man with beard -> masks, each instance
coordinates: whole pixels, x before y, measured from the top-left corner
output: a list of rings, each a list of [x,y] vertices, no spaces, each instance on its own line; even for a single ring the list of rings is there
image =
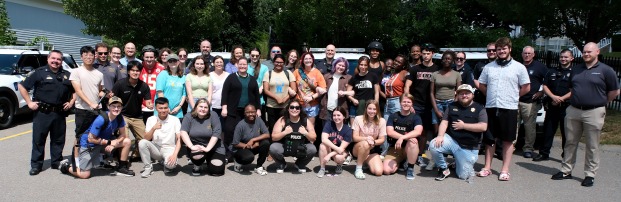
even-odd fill
[[[510,55],[512,44],[509,38],[503,37],[497,40],[495,44],[497,55],[497,61],[487,64],[484,68],[479,80],[480,84],[479,89],[487,96],[486,103],[486,108],[489,119],[488,129],[496,140],[502,140],[502,147],[503,165],[498,179],[502,181],[509,181],[511,178],[509,171],[510,163],[513,151],[513,141],[516,140],[518,108],[519,97],[524,95],[530,91],[530,82],[527,70],[524,65],[512,59]],[[493,155],[496,145],[487,145],[485,159],[485,166],[477,175],[481,177],[489,176],[491,173],[491,165]]]
[[[124,49],[125,57],[124,57],[120,59],[120,63],[124,66],[127,66],[128,62],[133,61],[143,62],[140,59],[136,58],[136,46],[131,42],[127,42],[129,43],[125,44]]]
[[[473,167],[477,160],[481,137],[481,133],[487,130],[487,114],[485,108],[481,105],[473,101],[474,88],[467,84],[463,84],[458,87],[456,92],[457,102],[453,102],[444,112],[445,116],[443,117],[439,127],[438,136],[430,142],[430,151],[437,166],[439,167],[437,181],[441,181],[450,175],[450,171],[445,160],[444,154],[451,154],[455,157],[456,165],[456,174],[461,179],[467,179],[474,176],[474,171]]]
[[[562,161],[562,167],[559,173],[552,176],[553,180],[572,179],[571,173],[575,164],[578,145],[582,136],[584,136],[586,145],[584,172],[586,177],[582,182],[581,186],[591,187],[594,183],[594,178],[599,167],[599,146],[602,126],[603,128],[606,112],[606,104],[615,99],[619,94],[619,82],[615,72],[611,67],[598,61],[598,56],[600,51],[596,43],[590,42],[585,45],[582,54],[585,63],[577,65],[572,68],[569,88],[571,92],[570,102],[571,106],[567,107],[565,120],[566,138],[566,144],[564,148],[565,154]]]

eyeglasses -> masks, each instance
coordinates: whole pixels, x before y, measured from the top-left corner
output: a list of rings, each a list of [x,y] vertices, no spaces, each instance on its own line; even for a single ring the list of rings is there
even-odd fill
[[[107,108],[112,109],[121,109],[122,107],[122,105],[111,105]]]
[[[281,53],[281,51],[279,50],[273,50],[270,52],[275,53]]]
[[[487,49],[487,52],[496,52],[496,50],[494,49]]]
[[[108,52],[97,52],[98,55],[108,55]]]
[[[292,110],[299,110],[302,108],[299,106],[289,106],[289,109]]]
[[[177,55],[181,58],[184,58],[188,56],[186,55]]]
[[[275,65],[280,65],[284,64],[284,62],[274,62]]]
[[[251,57],[254,57],[252,58],[256,57],[260,57],[260,55],[251,55]]]
[[[465,58],[457,57],[456,60],[461,61],[465,60]]]

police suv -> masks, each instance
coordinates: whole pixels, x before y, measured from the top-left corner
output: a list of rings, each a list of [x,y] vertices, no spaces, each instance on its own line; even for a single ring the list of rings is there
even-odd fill
[[[335,53],[334,59],[341,57],[345,58],[348,62],[349,64],[349,68],[347,72],[349,75],[353,75],[354,71],[358,64],[358,61],[360,57],[365,56],[369,57],[370,56],[365,53],[365,48],[337,48],[335,49],[336,55]],[[327,48],[310,48],[310,52],[313,54],[315,61],[325,59],[325,49]]]
[[[11,125],[16,114],[28,113],[30,111],[18,90],[18,83],[24,80],[28,73],[38,68],[47,64],[47,56],[50,51],[36,51],[13,49],[0,49],[0,128],[6,128]],[[70,72],[77,66],[72,56],[68,54],[63,54],[63,68]],[[32,90],[30,94],[32,97]]]

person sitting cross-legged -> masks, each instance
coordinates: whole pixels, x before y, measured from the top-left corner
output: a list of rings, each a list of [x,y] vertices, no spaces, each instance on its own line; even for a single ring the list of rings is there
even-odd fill
[[[244,108],[244,114],[245,118],[236,125],[230,150],[234,152],[234,170],[237,172],[242,172],[242,165],[248,165],[254,161],[254,156],[258,154],[257,162],[254,171],[258,174],[263,176],[267,174],[267,171],[262,167],[267,158],[270,146],[269,137],[270,137],[268,129],[263,120],[257,117],[257,108],[252,104],[247,104]]]
[[[146,178],[150,176],[153,172],[152,159],[163,162],[165,173],[171,172],[177,165],[177,155],[179,152],[181,147],[180,134],[181,123],[177,117],[169,115],[170,111],[168,98],[163,97],[155,99],[155,106],[157,111],[157,115],[152,116],[147,119],[145,135],[142,140],[139,141],[138,145],[141,158],[144,164],[144,170],[141,174],[141,177]]]
[[[450,175],[450,170],[448,169],[444,154],[451,154],[455,157],[456,165],[456,174],[461,179],[467,179],[474,176],[474,171],[473,167],[478,158],[479,145],[481,138],[481,134],[487,130],[487,113],[483,106],[473,101],[474,88],[467,84],[461,84],[457,90],[457,101],[449,105],[444,113],[445,115],[439,126],[438,136],[430,142],[430,150],[436,165],[439,167],[437,181],[441,181]]]

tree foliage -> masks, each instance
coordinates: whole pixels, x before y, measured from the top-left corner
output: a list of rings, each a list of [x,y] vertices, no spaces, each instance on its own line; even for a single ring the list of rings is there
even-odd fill
[[[613,0],[601,1],[582,0],[564,1],[542,0],[503,1],[485,0],[477,0],[481,5],[485,5],[488,9],[493,11],[501,19],[507,21],[513,21],[516,25],[521,25],[532,34],[537,34],[544,37],[566,36],[572,40],[581,50],[586,42],[599,42],[602,38],[610,37],[621,29],[621,2]]]
[[[98,1],[82,0],[63,0],[65,12],[83,21],[87,27],[82,31],[86,34],[104,36],[110,39],[124,43],[130,41],[136,43],[139,47],[148,44],[158,47],[184,47],[196,51],[201,40],[206,39],[210,40],[214,50],[223,50],[236,44],[247,45],[255,42],[259,35],[253,34],[254,28],[253,24],[257,22],[254,16],[254,0],[187,0],[183,1],[165,0],[150,1],[132,0],[113,1],[105,0]]]
[[[11,28],[7,14],[4,0],[0,0],[0,44],[3,45],[13,45],[16,43],[17,39],[15,32],[9,29]]]

